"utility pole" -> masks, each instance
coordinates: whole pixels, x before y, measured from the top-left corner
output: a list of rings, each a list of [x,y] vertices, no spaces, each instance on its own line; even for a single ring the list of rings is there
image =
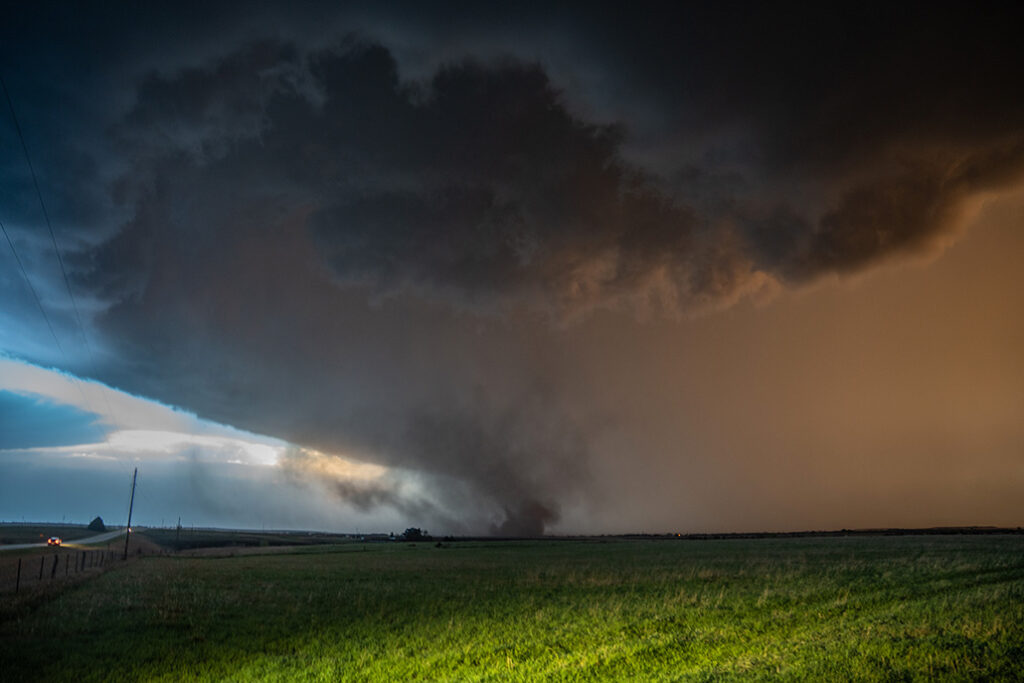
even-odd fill
[[[128,551],[128,547],[131,531],[131,520],[134,498],[137,474],[137,466],[134,470],[132,484],[129,509],[128,520],[126,528],[126,538],[123,559],[127,560]]]

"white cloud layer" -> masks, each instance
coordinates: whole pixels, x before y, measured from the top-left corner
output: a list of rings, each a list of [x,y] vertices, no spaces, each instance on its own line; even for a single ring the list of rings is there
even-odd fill
[[[182,515],[192,526],[276,527],[339,530],[384,530],[401,527],[406,520],[387,506],[368,512],[348,503],[331,487],[344,486],[366,487],[386,481],[388,487],[402,483],[405,493],[416,492],[418,488],[391,469],[323,453],[299,449],[281,440],[202,420],[195,415],[54,370],[40,367],[11,358],[0,358],[0,390],[35,396],[95,414],[111,428],[102,442],[0,450],[0,519],[53,519],[56,510],[68,521],[86,521],[98,513],[115,523],[122,514],[124,482],[136,466],[140,471],[140,494],[135,518],[142,524],[161,524]],[[304,466],[295,467],[296,457]]]

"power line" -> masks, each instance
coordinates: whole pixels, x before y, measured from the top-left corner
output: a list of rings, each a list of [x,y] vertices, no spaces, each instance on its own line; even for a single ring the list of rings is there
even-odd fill
[[[21,273],[27,285],[31,292],[40,312],[43,317],[59,351],[66,358],[64,350],[55,332],[48,315],[46,313],[39,296],[36,290],[28,276],[27,272],[7,231],[1,220],[0,223],[0,229],[3,233],[18,265]]]
[[[19,267],[21,273],[44,319],[58,349],[67,362],[68,357],[62,346],[38,294],[29,277],[22,261],[8,232],[0,220],[0,229],[3,233],[14,257]],[[72,382],[76,387],[85,405],[91,409],[90,404],[80,383],[72,376]]]
[[[88,339],[70,283],[65,266],[46,207],[37,178],[15,109],[4,79],[0,75],[0,86],[4,91],[5,96],[12,118],[30,173],[34,187],[62,274],[63,278],[75,315],[77,324],[91,358],[91,350]]]
[[[8,89],[2,75],[0,75],[0,86],[3,90],[18,137],[29,169],[33,184],[60,268],[69,298],[75,314],[75,319],[91,364],[95,370],[97,364],[70,282],[41,191],[28,148]],[[119,422],[116,417],[107,398],[105,391],[101,391],[101,396],[108,414],[115,423]],[[54,339],[66,361],[70,361],[54,333]],[[80,384],[76,382],[88,408],[91,404],[86,398]],[[48,317],[43,313],[52,335],[54,331]],[[42,305],[33,287],[33,292],[42,312]],[[8,236],[8,241],[14,251],[13,243]],[[20,260],[15,252],[15,256],[21,266]],[[31,285],[26,273],[26,281]],[[22,266],[23,275],[26,272]]]

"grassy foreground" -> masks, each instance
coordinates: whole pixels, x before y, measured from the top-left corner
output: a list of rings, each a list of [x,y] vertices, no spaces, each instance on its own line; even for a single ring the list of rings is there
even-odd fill
[[[1024,536],[951,536],[693,541],[531,542],[434,545],[381,544],[308,548],[294,554],[204,558],[145,558],[30,607],[0,610],[0,680],[19,680],[645,680],[800,679],[823,680],[1018,680],[1024,658]]]

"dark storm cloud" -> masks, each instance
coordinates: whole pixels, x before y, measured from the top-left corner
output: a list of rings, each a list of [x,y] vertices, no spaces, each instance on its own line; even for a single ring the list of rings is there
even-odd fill
[[[200,169],[205,183],[235,183],[227,175],[246,177],[249,185],[234,192],[278,195],[286,206],[308,205],[307,228],[339,284],[367,286],[380,295],[406,290],[461,306],[494,306],[511,300],[560,311],[616,300],[645,288],[655,270],[665,269],[683,299],[699,295],[700,280],[688,277],[694,215],[652,187],[640,170],[624,165],[615,153],[622,134],[618,128],[585,123],[569,113],[541,67],[509,61],[486,65],[471,62],[445,67],[426,84],[401,83],[393,57],[383,47],[351,41],[343,47],[299,57],[292,46],[266,43],[249,47],[203,69],[190,69],[169,78],[152,76],[140,87],[138,103],[118,130],[121,144],[141,162],[119,189],[127,198],[159,193],[166,174]],[[121,263],[142,237],[129,232],[116,239],[113,259],[101,252],[98,258]],[[120,268],[103,266],[99,277],[127,278]],[[144,259],[131,259],[145,273]]]
[[[648,262],[672,258],[658,249],[674,238],[683,250],[689,217],[640,186],[620,198],[623,172],[613,155],[616,131],[582,124],[565,111],[540,68],[511,63],[485,67],[470,63],[447,69],[425,88],[400,84],[394,62],[384,48],[357,42],[298,61],[293,47],[267,43],[247,48],[206,69],[189,70],[169,80],[154,75],[140,89],[140,101],[117,131],[121,144],[138,155],[137,170],[118,188],[135,203],[135,219],[97,254],[91,285],[118,303],[99,319],[140,365],[118,381],[233,424],[244,424],[332,452],[369,452],[378,462],[421,470],[447,502],[466,500],[487,511],[482,521],[505,534],[536,534],[558,517],[559,497],[579,487],[584,478],[585,442],[564,410],[525,385],[535,382],[536,368],[514,369],[508,397],[483,402],[458,366],[467,362],[461,355],[427,358],[441,367],[428,373],[414,353],[393,338],[406,323],[427,348],[449,322],[424,313],[393,319],[366,307],[366,296],[410,292],[462,306],[493,306],[511,297],[535,297],[543,307],[597,296],[588,268],[626,237],[628,213],[641,216],[620,283],[644,276]],[[357,507],[373,503],[403,509],[407,504],[390,488],[337,481],[336,491]],[[482,367],[470,381],[490,385],[502,371]],[[435,399],[440,387],[453,385],[445,402]],[[594,206],[587,193],[608,199]],[[452,348],[473,346],[458,338]]]
[[[827,274],[857,270],[887,258],[928,248],[936,238],[955,230],[964,203],[986,191],[1004,189],[1021,179],[1024,93],[1012,86],[1021,55],[1015,29],[1024,17],[1020,5],[990,2],[979,8],[956,3],[828,6],[813,7],[803,3],[723,3],[702,6],[660,5],[639,12],[619,13],[612,5],[587,16],[594,56],[611,75],[604,81],[615,96],[601,99],[611,111],[640,114],[629,130],[629,146],[637,157],[677,179],[672,195],[715,209],[709,213],[737,223],[743,240],[741,248],[759,268],[786,283],[799,284]],[[733,183],[710,188],[704,179],[725,173]]]
[[[785,280],[799,283],[827,273],[843,273],[857,270],[889,256],[918,252],[932,246],[937,238],[955,229],[961,221],[963,210],[970,199],[1011,185],[1024,177],[1024,138],[991,148],[953,155],[944,153],[940,159],[906,164],[896,172],[844,188],[837,201],[822,214],[814,227],[792,209],[780,208],[766,218],[748,224],[754,249],[763,263]]]
[[[913,251],[928,245],[930,238],[954,226],[965,201],[981,192],[998,189],[1022,178],[1024,145],[1024,139],[1003,147],[966,155],[945,164],[918,165],[908,169],[901,175],[854,187],[844,193],[837,205],[822,216],[806,247],[792,267],[797,276],[811,277],[820,272],[853,270],[891,253]]]
[[[1002,113],[992,83],[1007,66],[1000,37],[979,59],[980,75],[958,65],[940,78],[922,41],[946,24],[881,29],[873,22],[852,25],[853,36],[824,45],[841,24],[823,18],[817,30],[759,31],[737,50],[709,67],[719,87],[700,79],[693,96],[711,114],[726,106],[746,145],[730,150],[711,131],[717,124],[707,116],[694,124],[693,147],[704,151],[697,167],[689,160],[668,180],[622,158],[627,126],[590,123],[573,113],[542,65],[509,59],[484,63],[469,60],[441,66],[426,82],[404,82],[387,47],[351,37],[338,48],[306,52],[286,42],[253,44],[202,66],[145,79],[135,106],[117,130],[124,149],[141,160],[122,192],[137,197],[177,164],[202,166],[209,182],[223,182],[226,172],[250,176],[249,192],[286,194],[285,203],[308,203],[307,227],[340,286],[363,286],[380,296],[406,291],[474,310],[525,304],[563,317],[596,306],[655,305],[674,313],[724,304],[760,286],[765,277],[796,283],[851,270],[924,247],[954,228],[964,203],[982,191],[1004,187],[1019,178],[1022,166],[1020,121]],[[854,60],[860,37],[882,52]],[[960,38],[966,48],[980,49],[983,34],[969,31]],[[748,18],[736,25],[737,36],[754,30]],[[809,59],[807,50],[820,48],[820,59]],[[897,12],[890,19],[905,23],[911,19]],[[697,115],[679,110],[683,121]],[[1023,108],[1011,99],[1004,108]]]
[[[96,323],[119,362],[102,370],[109,382],[209,417],[315,448],[422,472],[434,503],[408,501],[390,484],[367,488],[339,480],[338,493],[360,506],[384,505],[422,515],[452,515],[509,534],[533,534],[558,518],[561,503],[587,489],[587,454],[595,435],[589,408],[560,394],[558,327],[602,308],[673,317],[719,308],[780,284],[796,286],[928,249],[956,229],[971,200],[1019,182],[1024,165],[1024,91],[1012,87],[1020,61],[1012,5],[964,16],[958,7],[820,10],[716,2],[715,7],[659,4],[628,12],[615,5],[508,10],[454,6],[365,6],[325,21],[314,39],[299,38],[321,14],[261,6],[225,38],[182,49],[150,20],[142,23],[168,52],[132,47],[152,68],[132,75],[101,117],[110,155],[90,177],[116,177],[109,194],[123,223],[82,226],[82,245],[115,231],[99,248],[73,255],[77,282],[104,303]]]

